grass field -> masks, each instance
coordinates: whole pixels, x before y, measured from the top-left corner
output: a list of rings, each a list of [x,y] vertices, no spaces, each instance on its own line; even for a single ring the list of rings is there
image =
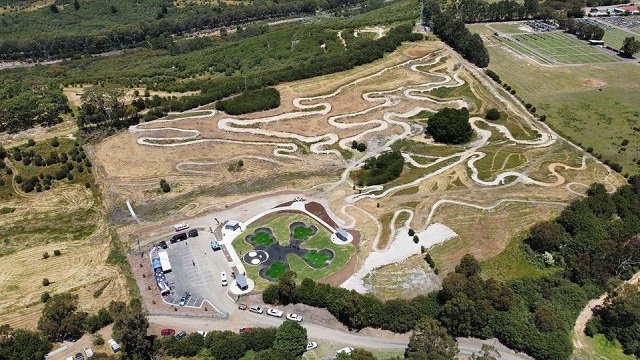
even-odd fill
[[[470,25],[471,30],[484,35],[489,38],[488,50],[491,58],[489,68],[497,73],[503,81],[515,89],[520,97],[536,106],[539,114],[548,116],[546,122],[557,132],[579,144],[584,148],[593,147],[595,153],[601,154],[603,160],[607,159],[623,166],[623,173],[635,174],[639,172],[640,168],[633,160],[640,158],[640,132],[632,128],[640,129],[640,112],[637,105],[637,100],[640,96],[640,83],[634,80],[640,77],[640,67],[634,64],[620,62],[611,64],[585,65],[577,67],[553,66],[540,67],[514,55],[503,43],[495,40],[490,29],[481,24]],[[623,148],[621,144],[624,139],[629,140],[629,145]]]
[[[305,254],[305,259],[315,266],[318,267],[325,265],[328,259],[328,255],[326,253],[322,253],[315,251],[310,251]]]
[[[513,36],[514,40],[538,53],[543,58],[562,64],[582,64],[620,61],[616,56],[608,54],[599,48],[588,45],[585,41],[581,41],[570,35],[562,33],[545,33],[543,34],[522,34]]]
[[[539,277],[553,273],[553,268],[546,269],[540,268],[530,262],[522,248],[522,236],[512,239],[503,252],[496,256],[480,262],[485,275],[494,279],[507,280],[523,277]]]
[[[305,226],[296,226],[293,230],[293,238],[296,240],[303,240],[308,237],[313,233],[313,229],[310,228]]]
[[[284,263],[280,261],[276,261],[266,270],[265,275],[270,278],[273,279],[278,279],[286,270],[285,264]]]
[[[523,30],[520,29],[523,25],[513,22],[515,23],[495,23],[491,24],[491,27],[496,30],[500,32],[510,34],[523,33]]]
[[[274,241],[272,237],[267,232],[261,231],[256,234],[252,237],[250,239],[251,242],[260,245],[268,246],[272,244],[273,244]]]
[[[622,347],[618,342],[611,342],[602,334],[596,334],[593,338],[585,336],[581,341],[587,346],[584,348],[574,350],[572,358],[576,360],[597,360],[601,359],[614,360],[632,360],[637,358],[624,354]]]
[[[622,46],[625,38],[631,36],[636,36],[637,39],[637,34],[635,34],[615,28],[607,28],[604,35],[602,40],[604,40],[606,44],[616,49],[620,49]]]

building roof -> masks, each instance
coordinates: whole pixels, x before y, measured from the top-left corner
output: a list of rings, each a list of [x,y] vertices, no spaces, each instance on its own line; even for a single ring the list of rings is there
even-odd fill
[[[345,229],[339,228],[337,230],[336,228],[336,233],[341,235],[345,237],[348,237],[349,236],[348,232]]]
[[[626,5],[628,6],[624,6],[616,8],[616,10],[627,11],[631,12],[630,13],[634,12],[638,12],[638,6],[634,5]]]
[[[244,287],[248,286],[247,280],[245,275],[241,274],[237,274],[239,275],[236,275],[236,280],[238,287]]]
[[[152,261],[152,268],[154,269],[159,268],[163,265],[161,265],[161,260],[158,258],[154,258]]]
[[[229,220],[226,224],[228,226],[235,226],[239,224],[238,222],[233,220]]]

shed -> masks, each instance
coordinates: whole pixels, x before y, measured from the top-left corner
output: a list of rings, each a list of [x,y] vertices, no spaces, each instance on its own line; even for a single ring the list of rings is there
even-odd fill
[[[348,232],[344,229],[340,228],[338,228],[335,234],[337,238],[343,241],[347,241],[349,240],[349,236]]]
[[[230,220],[225,225],[225,229],[231,230],[234,231],[238,229],[240,229],[240,223],[236,221]]]
[[[239,289],[243,291],[247,290],[248,289],[248,285],[246,277],[244,274],[238,274],[236,277],[236,283]]]

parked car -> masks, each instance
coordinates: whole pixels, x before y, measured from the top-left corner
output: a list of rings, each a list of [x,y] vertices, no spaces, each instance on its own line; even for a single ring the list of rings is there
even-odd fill
[[[175,330],[170,328],[165,328],[161,330],[161,335],[164,336],[174,335],[175,334]]]
[[[271,308],[267,310],[267,314],[271,316],[277,317],[281,317],[283,316],[283,312],[279,310]]]
[[[111,339],[108,342],[109,345],[114,353],[118,353],[116,352],[120,351],[120,347],[118,343],[115,340]]]
[[[243,327],[239,329],[240,334],[241,333],[245,333],[250,331],[253,329],[250,327]]]
[[[74,359],[75,360],[83,360],[85,359],[83,355],[80,353],[76,353]]]
[[[343,353],[347,355],[351,354],[351,351],[352,353],[354,349],[351,347],[346,347],[344,348],[339,350],[335,353],[338,354],[338,355],[342,353]]]
[[[183,338],[187,335],[186,331],[183,330],[181,331],[177,334],[175,336],[177,340],[181,340]]]
[[[195,229],[190,229],[188,232],[188,237],[197,237],[199,235],[197,229],[193,228]]]
[[[187,233],[186,232],[183,232],[173,235],[170,241],[172,244],[177,242],[180,241],[186,240],[188,237]]]
[[[286,318],[289,320],[300,322],[304,321],[302,315],[293,313],[291,313],[286,315]]]
[[[205,336],[209,333],[206,331],[198,331],[197,333],[203,336],[203,337],[207,337]]]
[[[90,348],[85,348],[84,351],[87,357],[88,358],[94,357],[93,356],[94,354],[92,349]]]
[[[308,342],[306,346],[306,351],[309,351],[314,349],[317,348],[317,343],[315,342]]]
[[[227,286],[228,284],[228,282],[226,272],[222,271],[224,272],[221,272],[221,282],[222,286]]]
[[[183,296],[181,297],[180,301],[179,306],[185,306],[186,302],[187,303],[191,296],[191,293],[189,292],[185,292]]]
[[[254,313],[261,314],[263,313],[263,309],[262,308],[258,306],[252,305],[249,309],[249,311]]]
[[[76,342],[82,336],[79,336],[75,334],[65,334],[63,337],[63,341]]]
[[[243,303],[241,303],[238,305],[238,309],[241,310],[245,310],[247,309],[247,305]]]
[[[158,246],[163,249],[167,249],[168,247],[167,243],[164,240],[159,242]]]
[[[182,223],[174,225],[174,228],[176,232],[188,229],[189,227],[190,226],[186,223]]]

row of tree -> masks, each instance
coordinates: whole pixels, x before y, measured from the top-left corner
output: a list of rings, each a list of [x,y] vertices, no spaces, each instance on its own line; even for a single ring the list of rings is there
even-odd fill
[[[558,24],[561,29],[564,29],[568,32],[575,35],[580,39],[587,40],[600,40],[603,38],[605,31],[604,29],[598,26],[583,22],[576,21],[572,18],[563,18],[558,20]]]
[[[440,7],[440,3],[436,0],[427,0],[424,5],[423,18],[424,23],[429,25],[435,34],[439,36],[442,40],[461,54],[464,58],[480,67],[486,67],[489,63],[489,54],[479,34],[472,34],[465,26],[464,20],[451,10],[441,12]]]
[[[237,96],[216,102],[216,109],[231,115],[237,115],[272,109],[276,108],[280,106],[280,94],[278,90],[274,88],[266,88],[262,89],[254,90],[244,92]]]

